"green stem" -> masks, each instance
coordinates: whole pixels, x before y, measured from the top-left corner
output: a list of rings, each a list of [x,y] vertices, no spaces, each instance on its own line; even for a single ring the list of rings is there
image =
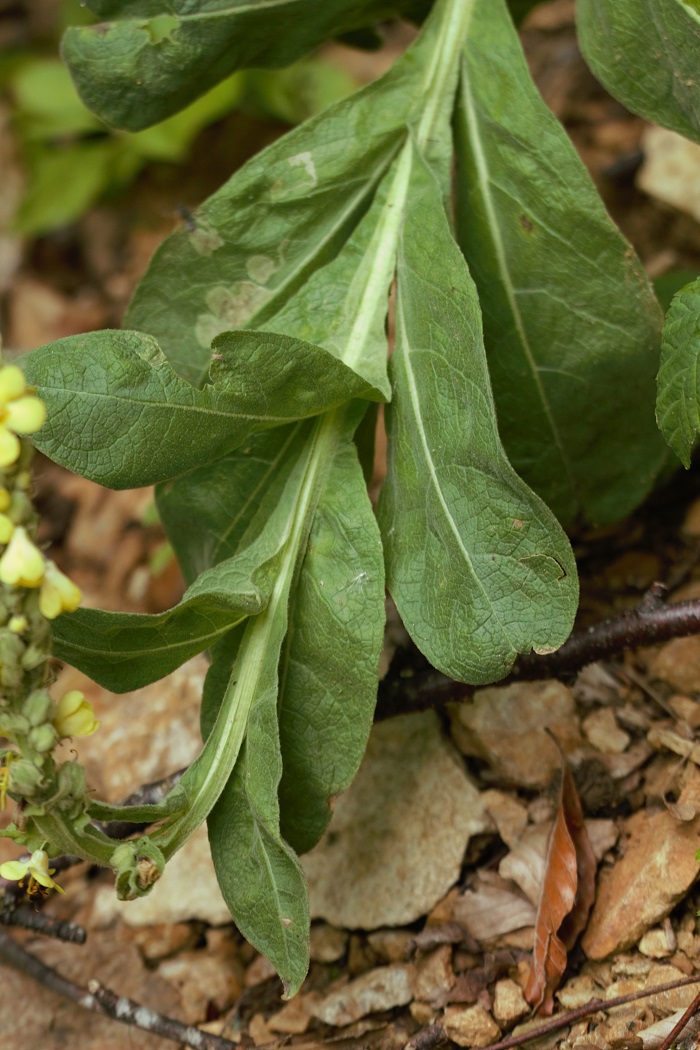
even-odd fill
[[[78,830],[59,813],[54,813],[31,817],[32,821],[53,849],[61,853],[72,854],[103,867],[109,867],[111,857],[117,844],[89,824],[82,830]]]

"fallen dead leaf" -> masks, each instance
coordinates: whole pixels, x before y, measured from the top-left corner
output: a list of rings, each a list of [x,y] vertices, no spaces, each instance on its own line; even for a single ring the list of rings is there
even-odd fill
[[[594,899],[596,862],[585,827],[582,811],[571,772],[562,753],[562,784],[559,802],[550,838],[536,921],[532,968],[525,992],[526,999],[541,1013],[551,1015],[554,1006],[553,993],[560,982],[566,967],[568,953],[585,926]]]

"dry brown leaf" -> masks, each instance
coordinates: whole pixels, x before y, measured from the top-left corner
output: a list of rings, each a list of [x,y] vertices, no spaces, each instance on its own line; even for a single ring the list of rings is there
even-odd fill
[[[536,920],[532,967],[525,992],[527,1000],[539,1013],[550,1015],[553,1010],[553,994],[565,971],[568,953],[585,926],[594,899],[596,862],[585,826],[581,806],[571,772],[562,753],[562,786],[554,823],[550,837]]]

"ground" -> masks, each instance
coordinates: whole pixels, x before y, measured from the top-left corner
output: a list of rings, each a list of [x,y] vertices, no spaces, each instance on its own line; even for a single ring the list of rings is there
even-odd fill
[[[62,877],[67,896],[47,902],[46,912],[82,923],[90,933],[84,947],[16,934],[30,950],[83,986],[91,979],[162,1012],[247,1045],[401,1047],[435,1022],[460,1046],[485,1046],[510,1033],[531,1014],[524,997],[549,834],[557,809],[561,758],[547,730],[556,738],[573,771],[597,865],[597,900],[556,995],[556,1012],[700,973],[696,852],[700,827],[700,748],[693,744],[700,721],[700,638],[690,637],[590,666],[570,685],[551,680],[484,689],[470,702],[377,725],[357,784],[338,802],[329,835],[305,862],[313,896],[312,967],[300,996],[285,1005],[275,974],[230,925],[214,881],[204,835],[177,857],[153,895],[129,906],[116,903],[108,875],[78,867]],[[19,352],[76,332],[116,326],[136,281],[160,240],[242,160],[283,128],[239,113],[203,132],[185,166],[154,165],[130,189],[53,234],[34,239],[0,236],[0,275],[5,346]],[[538,8],[522,35],[542,95],[571,133],[612,215],[636,247],[652,278],[677,268],[700,272],[700,219],[684,210],[685,198],[653,164],[659,153],[645,123],[602,92],[576,50],[571,0],[555,0]],[[37,458],[36,483],[44,544],[83,590],[87,605],[156,612],[178,601],[183,584],[153,515],[150,489],[113,494]],[[700,597],[700,475],[697,468],[673,478],[632,519],[612,529],[574,536],[582,583],[581,627],[636,604],[656,579],[668,584],[671,601]],[[70,669],[59,670],[59,692],[79,686],[92,698],[103,726],[78,748],[95,790],[113,800],[190,762],[198,749],[197,702],[206,663],[202,656],[146,691],[114,698]],[[82,1050],[165,1045],[156,1037],[88,1014],[10,969],[4,969],[0,1006],[0,1042],[17,1050],[79,1046]],[[537,1042],[538,1047],[658,1047],[646,1030],[693,1000],[693,985],[597,1013]],[[0,110],[0,159],[6,196],[21,192],[22,163],[6,108]],[[334,52],[362,80],[377,74],[410,34],[393,28],[388,49],[377,57]],[[6,35],[21,25],[30,36],[40,15],[3,3]],[[685,153],[680,167],[690,187],[700,179],[700,160]],[[406,640],[391,610],[386,660]],[[0,839],[0,859],[16,856],[16,849]],[[37,6],[50,21],[52,4]]]

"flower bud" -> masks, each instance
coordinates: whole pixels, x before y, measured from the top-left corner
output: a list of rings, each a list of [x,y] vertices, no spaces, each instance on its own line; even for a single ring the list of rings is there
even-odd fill
[[[76,736],[88,736],[95,732],[100,723],[95,719],[93,708],[82,692],[78,690],[71,690],[62,697],[58,704],[52,721],[55,728],[61,738]]]
[[[39,726],[49,721],[53,707],[53,701],[51,696],[46,689],[37,689],[28,696],[23,705],[23,713],[32,727]]]
[[[77,609],[82,599],[82,594],[79,588],[64,574],[57,567],[51,560],[47,560],[45,565],[44,576],[39,595],[39,607],[42,615],[51,621],[64,612],[72,612]]]
[[[10,430],[23,434],[34,433],[42,427],[46,420],[46,410],[44,404],[38,397],[26,396],[13,400],[7,407],[5,424]]]
[[[32,588],[40,586],[44,576],[45,566],[43,555],[29,538],[25,528],[21,526],[16,526],[11,539],[0,560],[0,580],[9,585]]]
[[[31,729],[28,735],[28,743],[30,748],[40,754],[45,754],[53,749],[59,740],[58,735],[54,727],[48,723],[44,723]]]
[[[11,764],[9,774],[9,792],[24,798],[31,798],[43,787],[43,775],[41,770],[31,761],[24,759],[18,759]]]

